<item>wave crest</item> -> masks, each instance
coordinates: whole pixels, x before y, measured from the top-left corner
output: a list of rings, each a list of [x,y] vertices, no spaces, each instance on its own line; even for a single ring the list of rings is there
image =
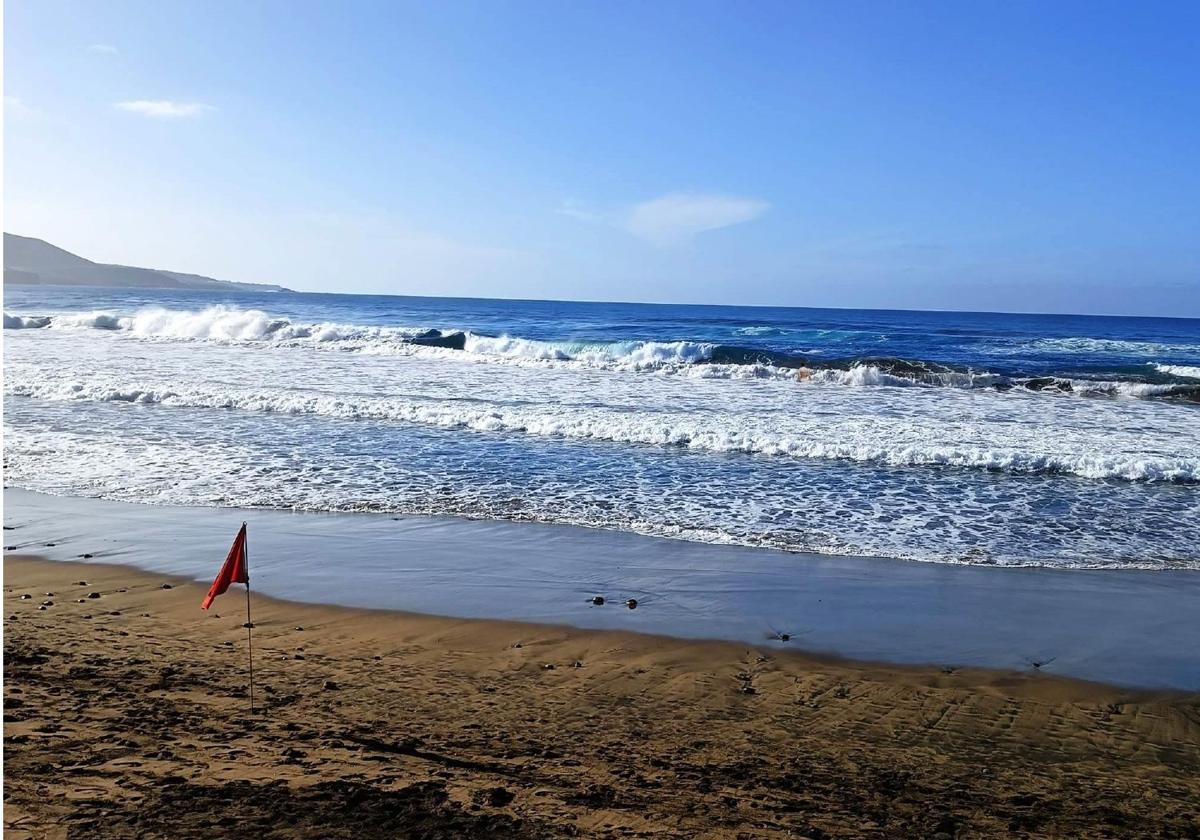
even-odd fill
[[[934,387],[1020,389],[1041,393],[1140,398],[1179,398],[1200,402],[1200,383],[1160,381],[1165,377],[1200,380],[1200,368],[1183,365],[1154,364],[1149,380],[1093,380],[1057,376],[1011,377],[984,371],[963,370],[930,361],[893,358],[821,359],[767,349],[691,341],[546,341],[506,335],[492,336],[469,331],[389,326],[380,327],[325,322],[301,324],[257,310],[220,305],[196,311],[146,307],[129,316],[106,311],[41,315],[4,314],[4,329],[104,330],[146,340],[313,346],[375,354],[462,351],[475,360],[524,365],[566,365],[624,371],[651,371],[714,379],[768,378],[862,387]],[[1056,346],[1108,346],[1122,343],[1079,339],[1046,339]],[[746,332],[770,329],[751,326]]]
[[[798,431],[784,432],[749,425],[728,427],[693,414],[673,417],[570,407],[566,410],[532,406],[474,405],[398,397],[330,396],[279,389],[251,389],[210,385],[183,386],[49,378],[40,374],[25,377],[17,370],[5,378],[6,395],[41,399],[152,404],[188,408],[211,408],[328,417],[346,420],[396,421],[451,428],[675,447],[704,451],[862,462],[894,467],[935,466],[978,469],[1021,474],[1068,474],[1093,479],[1194,484],[1200,481],[1200,457],[1165,457],[1129,452],[1063,452],[948,444],[935,441],[892,441],[885,436],[852,434],[840,439]]]

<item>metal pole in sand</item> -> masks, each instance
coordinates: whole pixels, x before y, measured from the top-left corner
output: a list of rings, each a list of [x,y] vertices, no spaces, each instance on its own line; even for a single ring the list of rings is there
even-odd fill
[[[249,686],[250,710],[253,715],[255,711],[254,700],[253,659],[252,632],[253,626],[251,615],[250,583],[248,557],[248,535],[243,549],[246,574],[246,599],[247,619],[246,623],[248,642]],[[245,527],[245,521],[242,526]]]

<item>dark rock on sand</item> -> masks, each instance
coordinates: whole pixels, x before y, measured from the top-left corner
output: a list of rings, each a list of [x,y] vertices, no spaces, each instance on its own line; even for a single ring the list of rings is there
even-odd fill
[[[494,787],[483,790],[477,792],[473,798],[478,804],[484,804],[494,807],[504,807],[511,803],[515,798],[515,794],[503,787]]]

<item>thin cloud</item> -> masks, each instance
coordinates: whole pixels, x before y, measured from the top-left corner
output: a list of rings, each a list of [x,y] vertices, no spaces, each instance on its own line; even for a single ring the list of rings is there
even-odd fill
[[[583,221],[591,222],[604,220],[603,214],[594,211],[587,208],[578,201],[572,199],[568,199],[563,201],[559,208],[555,211],[559,214]]]
[[[97,53],[115,55],[120,52],[116,46],[109,44],[98,43],[87,46],[87,51]]]
[[[770,204],[761,200],[721,195],[674,193],[640,203],[631,208],[621,226],[629,232],[656,245],[668,245],[684,243],[701,233],[751,221],[759,217],[769,209]]]
[[[153,118],[162,119],[193,118],[214,110],[212,106],[200,103],[193,103],[177,102],[169,100],[134,100],[115,103],[115,108]]]

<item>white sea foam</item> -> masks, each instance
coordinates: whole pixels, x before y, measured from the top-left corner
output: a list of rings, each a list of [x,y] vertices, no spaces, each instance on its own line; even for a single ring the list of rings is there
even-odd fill
[[[1066,473],[1088,478],[1151,482],[1200,482],[1200,456],[1166,456],[1102,449],[1070,452],[1054,448],[1050,440],[1033,440],[1034,448],[949,442],[890,422],[885,418],[824,429],[812,421],[780,428],[776,422],[756,423],[753,418],[702,413],[670,415],[574,405],[480,405],[456,400],[436,401],[421,398],[332,395],[272,387],[244,388],[206,383],[136,383],[109,378],[69,379],[41,373],[31,376],[18,367],[5,378],[5,394],[46,400],[84,400],[321,416],[349,420],[396,421],[452,428],[687,448],[692,450],[863,462],[891,466],[946,466],[1018,473]]]
[[[1020,354],[1030,351],[1071,354],[1112,353],[1136,355],[1160,355],[1178,353],[1193,353],[1200,352],[1200,343],[1169,343],[1120,339],[1085,337],[1063,337],[1059,338],[1039,338],[1017,345],[987,348],[992,352]]]
[[[1176,401],[1133,399],[1187,386],[1046,379],[1021,388],[992,374],[883,362],[814,371],[800,382],[795,368],[738,363],[740,350],[697,342],[546,341],[460,332],[463,350],[412,344],[422,329],[341,324],[295,315],[287,319],[232,307],[207,310],[134,310],[45,315],[46,310],[8,312],[5,368],[6,478],[18,487],[177,504],[262,505],[324,510],[380,510],[569,522],[714,542],[1000,565],[1193,567],[1198,524],[1191,518],[1200,468],[1200,411]]]
[[[12,329],[35,329],[47,327],[52,319],[48,316],[24,316],[12,314],[5,312],[3,318],[3,328],[7,330]]]
[[[419,329],[327,323],[298,324],[282,318],[274,318],[261,311],[218,305],[196,311],[167,309],[159,307],[144,308],[129,316],[109,311],[73,312],[48,315],[21,315],[4,313],[4,329],[99,330],[114,331],[142,339],[184,341],[209,341],[217,343],[274,343],[303,342],[317,344],[334,342],[377,343],[383,344],[406,340],[419,333]]]
[[[126,316],[110,311],[74,312],[46,315],[4,313],[4,329],[96,330],[148,341],[197,341],[228,345],[290,346],[346,351],[379,356],[415,356],[472,363],[493,363],[532,367],[590,368],[631,372],[658,372],[666,375],[715,380],[769,379],[861,387],[948,387],[970,389],[1008,384],[1004,377],[984,371],[917,370],[899,373],[874,364],[853,364],[847,368],[817,368],[802,378],[794,368],[765,364],[712,363],[716,344],[687,341],[542,341],[513,336],[486,336],[463,330],[463,351],[415,344],[411,340],[428,331],[427,327],[381,327],[324,322],[298,323],[262,312],[221,305],[193,311],[148,307]],[[1169,396],[1180,392],[1177,385],[1124,381],[1059,379],[1052,385],[1036,389],[1045,393],[1140,398]],[[1117,348],[1140,343],[1071,339],[1043,339],[1049,346],[1080,349]],[[1158,371],[1182,377],[1200,378],[1200,368],[1156,364]],[[742,330],[768,330],[772,327],[749,327]]]
[[[464,350],[469,353],[511,359],[541,361],[575,362],[590,366],[639,370],[695,364],[709,359],[713,349],[712,344],[682,341],[672,342],[637,341],[619,342],[547,342],[507,336],[492,337],[466,332]]]
[[[1196,379],[1200,379],[1200,366],[1177,365],[1161,364],[1152,365],[1160,372],[1166,374],[1185,378]]]

